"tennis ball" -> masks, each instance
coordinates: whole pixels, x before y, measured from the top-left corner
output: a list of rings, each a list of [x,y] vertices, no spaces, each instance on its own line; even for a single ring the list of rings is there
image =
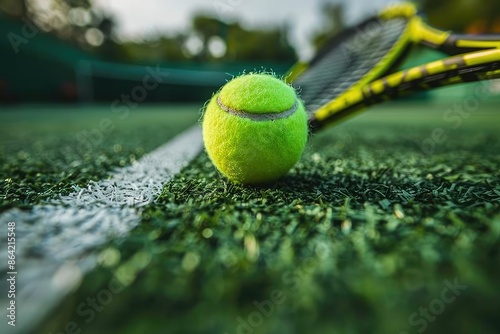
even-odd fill
[[[269,74],[258,74],[254,73],[237,77],[230,81],[217,93],[212,97],[205,110],[203,118],[203,137],[206,150],[211,160],[221,173],[234,182],[244,184],[255,184],[271,182],[285,175],[298,161],[306,145],[308,133],[307,116],[303,105],[293,88],[281,80]]]

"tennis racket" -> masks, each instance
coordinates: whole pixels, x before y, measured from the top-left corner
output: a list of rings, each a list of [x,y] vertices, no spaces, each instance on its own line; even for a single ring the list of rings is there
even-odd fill
[[[441,31],[428,26],[417,14],[416,6],[409,3],[400,3],[384,10],[377,16],[371,18],[331,39],[313,58],[308,64],[298,63],[294,66],[287,77],[287,81],[300,90],[308,112],[311,130],[315,131],[352,115],[368,106],[414,92],[466,82],[500,78],[500,35],[462,35]],[[414,47],[426,47],[442,51],[450,57],[394,73],[395,69],[403,62]]]

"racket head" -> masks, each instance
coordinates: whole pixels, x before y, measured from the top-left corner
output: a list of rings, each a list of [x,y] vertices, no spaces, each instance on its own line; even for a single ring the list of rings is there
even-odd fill
[[[384,75],[397,66],[405,57],[413,42],[414,21],[417,17],[415,6],[394,6],[379,15],[372,17],[332,38],[316,53],[309,63],[299,63],[294,66],[287,77],[288,81],[301,92],[301,97],[304,101],[308,112],[317,118],[328,117],[325,105],[339,96],[347,90],[362,86]]]
[[[485,48],[494,48],[500,40],[500,36],[463,36],[441,31],[427,26],[417,14],[417,8],[411,3],[399,3],[383,10],[379,15],[369,18],[355,27],[350,28],[329,40],[317,53],[309,63],[299,63],[289,72],[288,81],[301,92],[301,96],[309,113],[311,124],[323,126],[349,116],[353,112],[347,112],[338,106],[349,100],[350,92],[361,88],[376,80],[393,72],[405,59],[411,48],[417,44],[424,45],[454,54],[463,50],[469,50],[472,46],[476,46],[475,51]],[[339,103],[338,99],[345,102]]]

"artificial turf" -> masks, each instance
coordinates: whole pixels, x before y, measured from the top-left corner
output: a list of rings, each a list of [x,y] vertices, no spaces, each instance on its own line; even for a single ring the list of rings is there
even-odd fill
[[[128,165],[153,149],[167,141],[197,120],[199,116],[195,108],[179,106],[166,108],[161,106],[143,106],[125,113],[115,114],[108,105],[86,107],[82,106],[25,106],[3,107],[0,113],[0,212],[13,207],[26,208],[55,197],[59,194],[66,194],[74,191],[75,186],[83,187],[91,180],[96,181],[106,177],[112,169]]]
[[[86,276],[82,284],[41,326],[37,333],[62,332],[67,324],[73,323],[84,333],[333,333],[498,333],[500,298],[500,201],[498,125],[500,121],[497,103],[484,104],[456,127],[442,117],[450,105],[412,104],[385,105],[336,128],[332,128],[312,137],[303,158],[287,177],[271,185],[252,187],[233,185],[221,176],[203,153],[165,187],[160,197],[142,212],[142,223],[124,240],[114,240],[100,251],[100,267]],[[439,144],[422,146],[422,142],[432,137],[436,129],[442,129]]]

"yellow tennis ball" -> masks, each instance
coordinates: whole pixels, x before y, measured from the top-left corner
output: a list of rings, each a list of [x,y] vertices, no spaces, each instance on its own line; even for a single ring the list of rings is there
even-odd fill
[[[206,107],[203,119],[203,137],[206,150],[211,160],[221,173],[234,182],[244,184],[254,184],[270,182],[283,176],[293,167],[300,158],[305,147],[308,135],[307,116],[303,105],[293,88],[281,80],[269,74],[247,74],[236,78],[227,83],[219,92],[215,94]]]

